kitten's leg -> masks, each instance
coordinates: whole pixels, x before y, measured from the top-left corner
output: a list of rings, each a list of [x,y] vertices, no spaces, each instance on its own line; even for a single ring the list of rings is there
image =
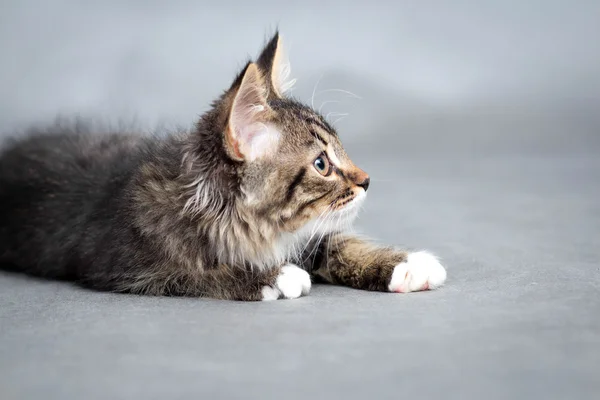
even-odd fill
[[[311,286],[310,274],[296,265],[290,264],[265,270],[247,269],[232,267],[223,264],[214,269],[207,270],[194,277],[183,276],[179,279],[170,279],[167,292],[173,294],[214,298],[219,299],[250,301],[289,299],[297,298],[309,293]]]
[[[435,256],[427,252],[412,252],[400,251],[390,247],[380,247],[355,236],[336,234],[327,237],[319,246],[316,257],[311,269],[314,275],[323,279],[327,282],[349,286],[354,288],[377,291],[387,291],[403,293],[437,288],[444,284],[446,277],[446,271]]]

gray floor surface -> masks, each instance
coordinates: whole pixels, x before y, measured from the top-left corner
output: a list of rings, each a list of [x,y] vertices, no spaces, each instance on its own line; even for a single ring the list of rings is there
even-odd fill
[[[404,295],[366,292],[317,284],[308,298],[266,303],[247,303],[175,298],[155,298],[90,292],[64,283],[43,282],[14,275],[0,274],[0,386],[3,399],[92,399],[343,398],[348,399],[385,398],[596,399],[600,391],[600,244],[600,158],[584,149],[580,153],[509,154],[481,157],[454,154],[420,155],[397,157],[362,157],[373,176],[373,188],[358,227],[384,241],[431,249],[441,256],[450,273],[447,285],[441,290]]]

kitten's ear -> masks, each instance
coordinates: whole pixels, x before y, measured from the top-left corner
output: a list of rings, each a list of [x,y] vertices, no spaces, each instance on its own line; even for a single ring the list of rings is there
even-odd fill
[[[263,78],[256,64],[250,62],[240,75],[232,89],[234,92],[229,114],[228,122],[225,135],[229,153],[231,157],[239,161],[251,161],[272,154],[276,149],[279,139],[279,132],[265,124],[272,112],[267,103],[267,88]]]
[[[284,53],[281,37],[277,31],[267,44],[261,53],[257,61],[258,66],[266,74],[270,88],[269,96],[274,96],[280,98],[289,90],[292,88],[296,81],[295,79],[289,79],[291,71],[290,64]]]

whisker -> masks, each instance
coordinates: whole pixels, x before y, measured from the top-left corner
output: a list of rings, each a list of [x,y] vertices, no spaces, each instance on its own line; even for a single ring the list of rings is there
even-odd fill
[[[329,209],[331,208],[327,207],[317,218],[317,221],[319,221],[312,230],[306,243],[301,252],[303,252],[307,249],[311,242],[314,237],[327,218],[327,214],[324,219],[321,220],[324,214],[325,214],[330,211]]]
[[[312,265],[314,265],[318,251],[318,248],[326,233],[324,232],[323,232],[317,241],[317,245],[314,248],[314,254],[313,258]],[[309,256],[310,258],[310,253]]]
[[[348,113],[332,112],[330,112],[326,115],[329,116],[346,116],[350,114]]]
[[[314,108],[314,100],[316,92],[317,89],[320,82],[323,77],[323,75],[321,75],[317,81],[313,89],[311,100],[311,108],[315,109]]]
[[[339,118],[332,122],[332,126],[333,124],[334,126],[338,124],[337,123],[344,119],[344,117],[340,117],[342,118]]]
[[[315,229],[303,251],[311,244],[312,240],[318,232],[322,226],[327,224],[334,214],[329,207],[326,209],[327,213],[320,223]],[[320,233],[319,239],[315,241],[315,245],[304,260],[305,261],[309,259],[311,254],[318,249],[321,240],[325,233],[325,231]]]
[[[342,120],[347,116],[350,115],[347,113],[331,113],[327,115],[336,115],[341,116],[335,120],[331,123],[334,125],[338,123],[338,122]]]
[[[327,100],[329,101],[324,101],[319,108],[318,112],[321,113],[322,109],[326,104],[333,103],[340,103],[340,101],[338,100]]]
[[[328,232],[322,231],[320,235],[316,242],[316,244],[306,258],[305,261],[309,259],[314,252],[313,262],[312,260],[312,265],[314,265],[318,251],[319,246],[324,237],[327,233]],[[329,219],[333,217],[334,215],[335,214],[331,213],[326,217]]]
[[[324,117],[328,120],[330,116],[347,116],[350,114],[346,113],[334,112],[330,112]]]
[[[322,93],[331,92],[339,92],[347,94],[353,97],[358,99],[362,99],[363,98],[349,91],[341,89],[328,89],[321,91],[316,95],[318,95]]]

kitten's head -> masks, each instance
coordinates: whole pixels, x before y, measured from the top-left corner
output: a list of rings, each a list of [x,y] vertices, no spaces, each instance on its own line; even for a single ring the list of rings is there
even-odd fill
[[[203,119],[219,132],[221,149],[237,179],[238,206],[270,223],[280,231],[294,233],[307,230],[311,225],[319,233],[337,229],[354,218],[369,186],[369,176],[353,163],[346,153],[335,130],[317,111],[284,95],[294,81],[287,81],[289,65],[283,55],[279,35],[275,34],[255,62],[248,62],[227,92],[215,103],[213,112]]]

